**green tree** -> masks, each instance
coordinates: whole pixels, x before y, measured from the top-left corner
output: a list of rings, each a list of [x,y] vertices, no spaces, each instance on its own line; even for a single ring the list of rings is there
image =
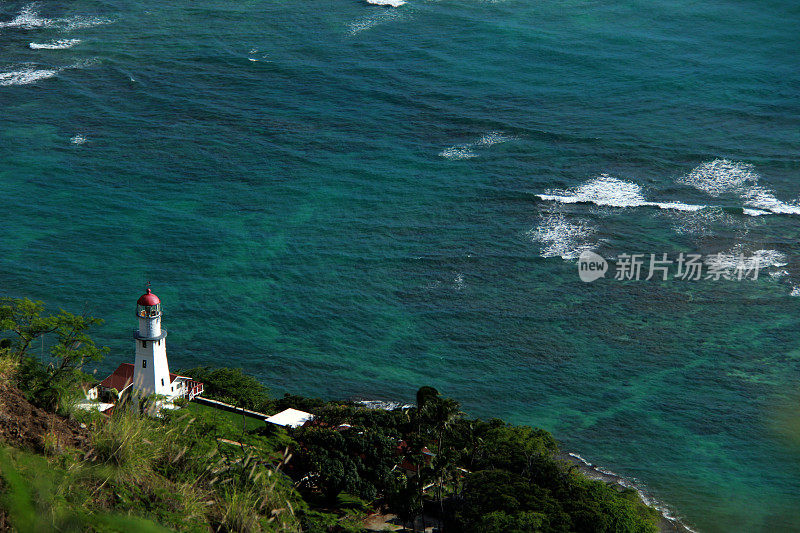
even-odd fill
[[[217,367],[203,366],[179,371],[182,375],[186,375],[204,384],[204,395],[246,409],[262,412],[270,410],[271,406],[270,390],[252,376],[245,374],[240,368]]]
[[[18,380],[21,387],[32,401],[48,409],[54,409],[64,400],[79,393],[79,383],[87,377],[82,371],[84,363],[101,360],[108,351],[108,347],[97,347],[89,335],[89,329],[102,324],[103,320],[89,316],[73,314],[62,309],[57,315],[45,315],[45,307],[42,302],[4,297],[0,301],[0,333],[7,341],[7,356],[19,362]],[[49,358],[41,363],[27,354],[34,341],[50,333],[56,337],[49,349]]]
[[[308,474],[329,501],[334,502],[339,493],[346,492],[367,500],[372,500],[392,482],[392,469],[395,463],[394,451],[395,445],[391,438],[378,432],[370,430],[357,431],[351,430],[338,431],[326,428],[313,427],[296,432],[296,438],[302,445],[295,462],[295,467],[304,474]]]
[[[456,461],[457,455],[450,449],[444,447],[445,438],[451,428],[463,415],[460,409],[460,404],[455,400],[440,396],[437,390],[431,387],[421,387],[417,393],[418,404],[417,408],[418,430],[422,434],[430,434],[436,441],[436,456],[431,464],[436,484],[436,489],[441,515],[444,516],[444,485],[447,480],[453,477],[456,471]]]

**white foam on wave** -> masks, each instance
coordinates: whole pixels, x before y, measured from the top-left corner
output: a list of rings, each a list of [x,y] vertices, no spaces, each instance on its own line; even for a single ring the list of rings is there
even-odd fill
[[[366,0],[368,4],[383,6],[395,7],[399,7],[407,3],[403,0]]]
[[[787,257],[786,254],[777,250],[767,249],[760,249],[751,253],[751,257],[757,259],[759,264],[764,268],[783,267],[788,265]]]
[[[481,146],[490,146],[518,139],[518,137],[513,135],[509,135],[502,132],[496,131],[491,131],[481,136],[475,144]]]
[[[82,41],[79,39],[57,39],[59,40],[54,40],[44,43],[38,43],[32,42],[28,44],[31,49],[38,49],[55,50],[68,49],[73,47]]]
[[[770,272],[769,276],[775,279],[780,279],[785,277],[789,275],[789,272],[786,270],[777,270],[779,271]]]
[[[36,9],[36,4],[29,4],[22,9],[11,21],[0,22],[0,29],[5,28],[19,28],[24,29],[43,28],[50,27],[55,22],[51,19],[40,17]]]
[[[381,12],[361,18],[355,20],[348,24],[348,33],[353,36],[379,25],[399,18],[401,14],[401,10],[382,10]]]
[[[32,3],[27,5],[10,21],[0,21],[0,29],[9,28],[27,29],[46,28],[58,28],[67,31],[92,27],[112,23],[112,19],[96,16],[74,16],[65,18],[53,19],[39,16],[37,3]]]
[[[31,65],[27,65],[15,70],[4,72],[0,72],[0,86],[11,86],[28,85],[38,81],[54,77],[62,71],[69,69],[77,69],[89,67],[97,63],[97,59],[87,59],[64,67],[41,69]]]
[[[704,209],[706,205],[692,205],[677,201],[671,202],[655,202],[647,201],[642,194],[642,188],[637,184],[618,179],[603,173],[602,175],[585,183],[574,189],[564,190],[552,190],[536,196],[543,200],[569,204],[574,203],[591,203],[602,206],[621,208],[650,206],[664,209],[694,212]]]
[[[718,159],[702,164],[694,169],[687,175],[679,179],[679,183],[689,185],[710,195],[716,197],[726,194],[736,194],[744,201],[743,214],[750,216],[761,216],[769,214],[779,214],[800,215],[800,205],[796,202],[788,203],[778,199],[773,190],[758,184],[760,177],[753,165],[724,159]]]
[[[798,286],[794,286],[790,294],[790,296],[796,297],[800,297],[800,285],[796,285]]]
[[[37,81],[50,78],[56,76],[60,69],[37,69],[33,67],[26,67],[22,69],[8,72],[0,72],[0,86],[10,86],[31,84]]]
[[[477,147],[488,147],[505,142],[515,140],[519,137],[496,131],[491,131],[484,134],[479,138],[476,141],[452,146],[444,149],[438,155],[452,160],[465,159],[478,157],[478,154],[473,149]]]
[[[583,251],[592,250],[598,247],[598,242],[591,242],[598,229],[586,221],[580,220],[569,220],[562,214],[549,214],[541,216],[538,226],[526,233],[532,241],[540,243],[541,247],[540,255],[545,258],[552,257],[560,257],[566,260],[573,260],[578,258]]]
[[[777,199],[773,191],[769,189],[759,186],[754,186],[742,191],[741,195],[745,201],[745,205],[756,209],[746,209],[749,213],[758,212],[755,216],[766,213],[800,215],[800,206],[795,203],[787,203]]]
[[[468,145],[460,145],[447,148],[441,151],[438,155],[447,159],[454,160],[460,160],[478,157],[478,154],[471,150]]]
[[[759,177],[753,166],[749,164],[736,162],[725,159],[717,159],[710,162],[704,163],[694,169],[687,175],[679,179],[678,182],[691,186],[712,196],[717,197],[725,193],[739,191],[749,183],[754,184],[758,181]]]
[[[592,463],[591,463],[581,456],[579,454],[571,452],[568,452],[568,455],[578,460],[584,464],[589,467],[593,466]]]
[[[732,215],[724,211],[721,207],[715,206],[710,206],[706,209],[693,212],[683,212],[671,214],[673,221],[673,230],[679,235],[706,236],[712,236],[717,234],[717,229],[720,225],[728,227],[736,226],[738,222]]]
[[[104,25],[111,24],[115,21],[109,18],[97,16],[76,16],[57,20],[57,25],[66,31],[70,31],[89,28]]]
[[[724,269],[732,269],[737,267],[743,262],[748,265],[753,265],[761,269],[785,267],[788,263],[786,254],[777,250],[769,249],[761,249],[749,252],[745,250],[744,246],[740,244],[730,250],[706,256],[705,265],[713,266]]]
[[[743,208],[743,214],[750,216],[759,216],[772,214],[768,211],[761,210],[759,209]]]
[[[83,144],[87,142],[87,138],[83,135],[81,134],[77,134],[70,138],[70,141],[72,144],[79,145]]]

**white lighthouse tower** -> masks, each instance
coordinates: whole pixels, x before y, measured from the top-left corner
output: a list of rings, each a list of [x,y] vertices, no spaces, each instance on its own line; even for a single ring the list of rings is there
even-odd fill
[[[134,362],[133,387],[142,397],[154,394],[162,395],[170,397],[175,395],[174,386],[170,375],[166,353],[166,341],[167,331],[161,329],[161,301],[148,287],[146,292],[138,299],[136,312],[140,328],[134,332],[135,348],[136,357]]]

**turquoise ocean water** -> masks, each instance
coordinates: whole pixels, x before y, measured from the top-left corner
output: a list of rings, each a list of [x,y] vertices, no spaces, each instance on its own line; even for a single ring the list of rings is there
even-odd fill
[[[134,303],[148,279],[164,303],[171,366],[221,364],[245,367],[273,389],[331,398],[360,397],[410,401],[416,388],[427,383],[460,400],[470,414],[545,427],[555,432],[566,448],[635,482],[699,531],[800,531],[800,206],[800,61],[800,12],[794,2],[424,1],[388,8],[357,1],[40,1],[1,0],[0,10],[0,292],[106,318],[97,338],[113,348],[99,375],[131,358]],[[587,285],[579,280],[575,258],[587,248],[616,261],[622,253],[757,253],[767,266],[756,281],[617,281],[608,277]]]

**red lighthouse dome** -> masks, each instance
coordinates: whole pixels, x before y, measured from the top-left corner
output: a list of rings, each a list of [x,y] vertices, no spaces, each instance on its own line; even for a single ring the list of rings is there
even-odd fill
[[[137,305],[144,306],[154,306],[160,304],[160,299],[156,295],[152,293],[150,288],[147,288],[146,293],[141,296],[137,301]]]

